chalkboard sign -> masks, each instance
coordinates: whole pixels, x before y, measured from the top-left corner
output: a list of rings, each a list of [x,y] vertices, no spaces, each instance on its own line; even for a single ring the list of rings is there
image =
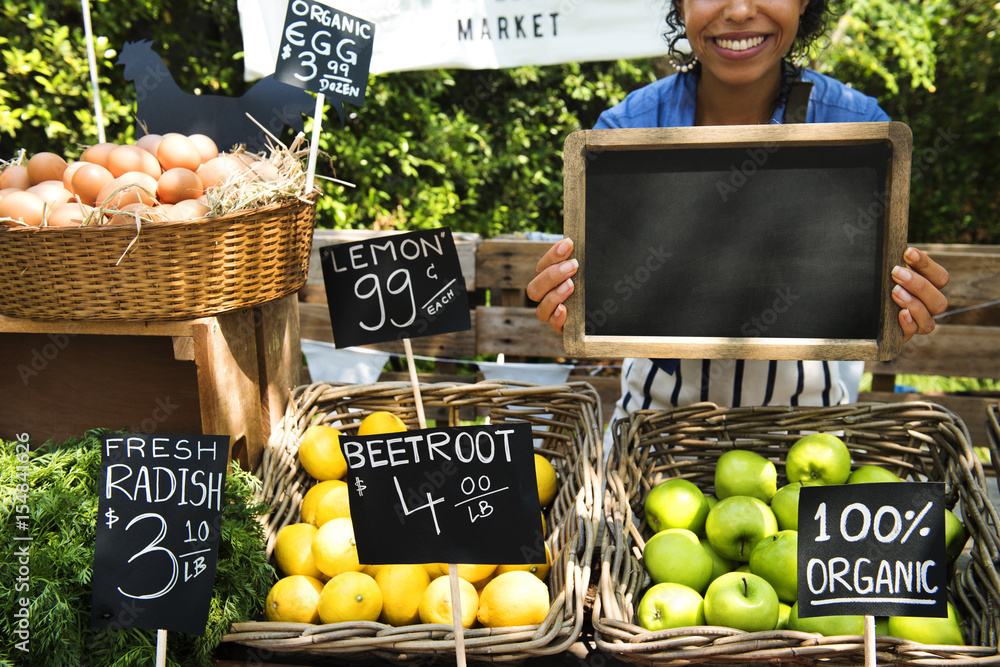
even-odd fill
[[[905,251],[912,134],[901,122],[597,130],[574,132],[565,143],[565,234],[574,239],[579,266],[563,339],[567,353],[577,357],[730,358],[755,359],[890,359],[897,355],[903,339],[892,297],[891,271]]]
[[[311,0],[289,0],[274,76],[277,80],[359,106],[363,106],[372,56],[375,24]]]
[[[99,495],[93,575],[91,623],[94,627],[160,629],[203,636],[207,621],[217,561],[223,492],[229,448],[229,436],[182,435],[106,434],[101,437],[102,457],[98,490]]]
[[[945,545],[944,484],[896,482],[828,486],[805,486],[800,490],[798,518],[798,613],[800,617],[839,615],[947,617],[947,560]]]
[[[546,562],[535,471],[531,427],[524,422],[480,426],[432,428],[377,436],[342,436],[340,442],[349,468],[345,477],[350,489],[349,499],[359,559],[365,564],[392,564],[400,561],[402,544],[407,562],[528,564]]]
[[[472,328],[467,291],[451,229],[439,228],[324,246],[319,249],[335,344],[338,348],[467,330]]]

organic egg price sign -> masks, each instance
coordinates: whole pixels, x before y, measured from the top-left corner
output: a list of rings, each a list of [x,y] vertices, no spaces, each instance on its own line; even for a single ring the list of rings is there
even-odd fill
[[[798,516],[798,614],[801,618],[834,615],[901,616],[942,618],[947,616],[944,484],[929,482],[895,482],[826,486],[803,486],[800,492]]]
[[[544,544],[535,473],[531,426],[525,422],[475,426],[433,428],[382,435],[341,436],[340,443],[349,469],[345,478],[350,490],[349,499],[359,560],[369,564],[393,564],[404,558],[406,562],[488,563],[531,564],[545,558]]]
[[[337,348],[467,330],[472,326],[465,283],[450,228],[438,228],[320,247],[320,256],[335,342]]]
[[[340,99],[358,106],[363,106],[372,56],[375,27],[372,23],[311,0],[291,0],[288,5],[274,76],[278,80],[313,92]]]
[[[223,493],[229,449],[229,436],[120,434],[106,434],[101,437],[102,458],[98,488],[99,497],[92,588],[92,627],[159,629],[204,635],[217,562]]]

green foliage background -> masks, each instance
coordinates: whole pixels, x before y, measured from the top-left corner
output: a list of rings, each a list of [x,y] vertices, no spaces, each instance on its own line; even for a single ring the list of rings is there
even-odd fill
[[[621,100],[626,93],[667,73],[658,59],[478,71],[444,70],[398,73],[372,77],[364,108],[349,108],[345,127],[329,109],[320,146],[329,154],[317,171],[355,184],[353,188],[325,183],[329,196],[321,203],[320,224],[326,227],[425,228],[441,224],[486,236],[530,230],[561,231],[561,143],[571,131],[592,126],[601,110]],[[912,242],[1000,243],[1000,190],[994,157],[1000,149],[1000,5],[986,0],[833,0],[839,19],[812,54],[812,66],[877,97],[892,117],[910,125],[915,136],[910,225]],[[46,2],[16,0],[5,4],[0,15],[0,160],[48,149],[72,158],[96,139],[80,3],[57,0]],[[97,0],[91,3],[103,108],[109,140],[133,141],[131,89],[114,63],[125,40],[151,39],[183,90],[239,96],[250,85],[243,81],[242,42],[235,0],[143,0],[134,4]]]

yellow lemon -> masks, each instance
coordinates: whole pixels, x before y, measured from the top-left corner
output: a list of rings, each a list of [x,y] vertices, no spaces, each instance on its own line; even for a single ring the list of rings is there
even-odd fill
[[[280,529],[276,537],[273,553],[279,570],[283,576],[298,575],[305,575],[319,579],[326,578],[316,566],[312,555],[311,546],[313,538],[318,530],[315,526],[305,523],[289,524]]]
[[[319,482],[308,490],[303,498],[300,508],[300,517],[302,522],[316,525],[316,509],[321,498],[329,491],[339,486],[347,487],[346,482],[337,479]]]
[[[547,525],[544,513],[543,511],[541,514],[542,536],[545,537],[548,533],[547,529]]]
[[[373,578],[361,572],[346,571],[330,579],[323,588],[318,604],[319,620],[324,624],[359,621],[376,621],[381,613],[383,604],[383,594]]]
[[[341,432],[337,429],[326,425],[314,424],[307,428],[299,445],[298,454],[300,463],[305,471],[314,478],[321,481],[343,478],[346,473],[347,465],[340,446],[339,439]]]
[[[474,584],[491,576],[498,566],[495,564],[457,564],[457,571],[458,577]],[[444,576],[449,574],[449,565],[445,562],[436,564]]]
[[[453,625],[451,596],[450,577],[443,576],[432,580],[424,592],[418,607],[418,611],[421,623]],[[462,624],[464,628],[470,628],[475,621],[478,607],[479,597],[473,585],[464,579],[458,578]]]
[[[418,564],[394,564],[383,566],[374,578],[382,592],[383,604],[380,621],[396,627],[415,624],[420,621],[418,608],[421,599],[431,579],[424,567]]]
[[[552,562],[551,553],[547,544],[545,546],[545,562],[537,564],[518,564],[514,565],[510,564],[503,564],[498,566],[495,575],[499,575],[508,572],[518,570],[526,571],[532,574],[541,580],[545,580],[551,567]]]
[[[512,627],[542,624],[550,608],[548,586],[534,575],[521,569],[498,575],[484,587],[481,595],[477,617],[481,624],[486,627]]]
[[[432,579],[448,574],[446,569],[443,573],[440,564],[436,563],[424,563],[423,566],[427,572],[430,578]]]
[[[393,433],[406,431],[405,423],[396,415],[387,411],[379,411],[369,414],[364,418],[359,426],[357,434],[360,436]]]
[[[358,558],[352,520],[348,518],[341,517],[329,521],[319,528],[312,541],[311,550],[315,564],[322,573],[331,578],[345,571],[361,571],[363,567]]]
[[[324,586],[322,582],[315,578],[302,575],[292,575],[278,580],[271,588],[266,598],[265,607],[265,614],[268,621],[277,622],[310,623],[319,623],[320,618],[318,608],[321,593]]]
[[[535,454],[534,458],[536,478],[540,507],[546,507],[550,505],[555,498],[558,487],[558,483],[556,471],[548,459],[539,454]]]
[[[370,576],[376,577],[378,572],[385,566],[383,565],[364,565],[361,571]]]
[[[349,489],[346,483],[341,486],[338,486],[331,489],[320,498],[316,507],[315,523],[317,527],[321,527],[331,519],[351,516],[349,500]]]

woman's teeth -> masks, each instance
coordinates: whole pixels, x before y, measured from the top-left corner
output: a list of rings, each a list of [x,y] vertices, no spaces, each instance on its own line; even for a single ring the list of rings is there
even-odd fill
[[[716,43],[722,48],[734,51],[745,51],[759,45],[765,40],[765,36],[761,35],[747,39],[736,40],[722,39],[716,39]]]

